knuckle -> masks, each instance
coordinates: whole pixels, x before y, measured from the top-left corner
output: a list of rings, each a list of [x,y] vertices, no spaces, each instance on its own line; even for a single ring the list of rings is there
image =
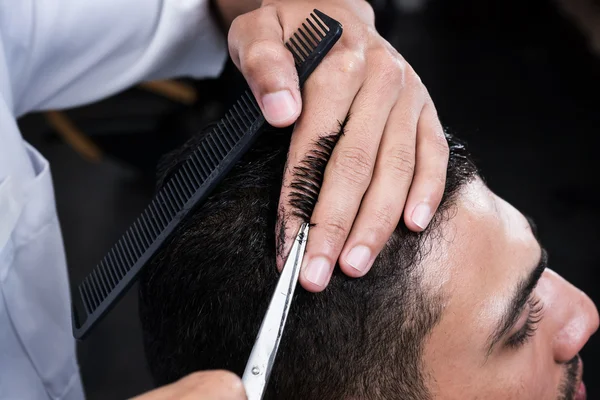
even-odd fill
[[[349,231],[348,222],[339,214],[328,218],[326,223],[323,224],[325,236],[325,240],[329,246],[336,247],[341,247]]]
[[[228,34],[228,42],[232,42],[233,40],[231,39],[238,37],[241,30],[243,30],[245,20],[246,16],[242,14],[242,15],[235,17],[231,23],[230,28]]]
[[[375,21],[375,13],[372,5],[367,1],[360,1],[353,4],[355,8],[354,19],[356,16],[360,16],[360,19],[370,26],[373,26]]]
[[[446,160],[449,156],[449,145],[447,140],[441,128],[435,134],[433,140],[433,145],[438,155]]]
[[[405,63],[403,78],[405,86],[410,88],[416,92],[420,94],[420,98],[424,101],[428,96],[427,90],[424,85],[420,77],[414,70],[414,69]]]
[[[394,207],[391,203],[387,203],[382,207],[375,210],[374,216],[374,220],[376,223],[376,237],[380,237],[385,235],[389,232],[394,229],[397,222],[395,216]]]
[[[335,156],[333,160],[333,170],[338,177],[350,182],[356,186],[363,186],[370,179],[372,172],[372,167],[373,163],[372,158],[364,148],[358,147],[347,147],[340,150]]]
[[[364,52],[361,50],[350,50],[342,50],[337,53],[334,62],[338,66],[339,70],[347,75],[354,76],[364,76],[366,73],[366,68],[367,64]]]
[[[371,4],[365,1],[366,2],[360,2],[362,6],[361,13],[361,14],[370,26],[373,26],[375,23],[375,12]]]
[[[225,370],[218,370],[214,372],[218,375],[218,379],[223,386],[227,388],[230,394],[238,396],[245,393],[241,379],[235,373]]]
[[[195,388],[203,385],[206,381],[206,372],[197,371],[190,374],[184,378],[186,382],[190,387],[194,387]]]
[[[384,81],[386,81],[388,85],[402,85],[405,79],[405,65],[404,61],[396,57],[389,55],[389,53],[386,49],[385,51],[389,56],[380,61],[381,65],[379,68],[380,73]]]
[[[241,61],[244,68],[248,73],[253,73],[263,66],[280,61],[285,57],[282,47],[278,44],[268,39],[260,39],[250,43],[244,51]]]
[[[385,163],[384,168],[388,171],[393,174],[395,178],[403,180],[409,180],[413,178],[415,167],[415,158],[414,149],[410,149],[406,146],[396,146],[389,151],[385,158]]]

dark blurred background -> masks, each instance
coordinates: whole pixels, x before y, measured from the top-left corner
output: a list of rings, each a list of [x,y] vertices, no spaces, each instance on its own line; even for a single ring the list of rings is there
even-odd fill
[[[591,296],[600,306],[600,291],[594,270],[599,266],[600,220],[598,161],[600,122],[600,4],[595,0],[550,1],[532,0],[525,2],[510,0],[469,1],[375,0],[378,30],[401,52],[425,82],[437,106],[442,123],[459,136],[466,139],[491,188],[537,222],[542,239],[551,254],[551,267]],[[230,64],[220,79],[196,82],[183,81],[198,93],[197,99],[184,95],[179,101],[138,86],[99,103],[57,114],[32,114],[19,120],[23,133],[51,161],[59,216],[62,224],[72,284],[80,282],[148,202],[153,191],[155,162],[162,153],[176,146],[209,121],[219,118],[239,91],[242,80]],[[86,391],[90,400],[126,398],[152,388],[143,356],[135,287],[79,348],[79,357]],[[600,399],[600,352],[600,337],[594,337],[582,353],[590,399]]]

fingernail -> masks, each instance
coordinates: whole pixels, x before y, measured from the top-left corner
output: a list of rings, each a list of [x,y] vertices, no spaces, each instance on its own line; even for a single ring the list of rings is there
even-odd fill
[[[364,272],[368,266],[371,257],[371,253],[370,249],[366,246],[362,245],[358,245],[351,250],[346,257],[346,262],[352,267],[360,272]]]
[[[324,257],[316,257],[310,261],[306,268],[305,277],[309,281],[316,285],[321,287],[325,286],[330,270],[330,264],[328,260]]]
[[[427,203],[423,202],[419,203],[413,212],[412,217],[412,221],[418,226],[423,229],[425,229],[429,223],[432,217],[431,212],[431,207]]]
[[[262,97],[262,102],[265,113],[265,117],[272,123],[278,123],[286,121],[296,113],[297,105],[291,93],[287,89],[273,93],[267,94]]]

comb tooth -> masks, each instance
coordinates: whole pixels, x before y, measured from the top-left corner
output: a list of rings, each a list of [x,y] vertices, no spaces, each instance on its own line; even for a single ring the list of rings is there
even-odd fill
[[[191,183],[186,179],[180,168],[174,175],[174,178],[178,184],[181,189],[183,197],[184,203],[185,204],[192,195],[194,193],[194,189],[191,187]]]
[[[252,102],[247,98],[247,94],[245,93],[241,98],[242,101],[246,107],[246,109],[250,115],[249,121],[250,120],[252,124],[253,122],[253,121],[256,117],[256,112],[253,105],[251,105]]]
[[[165,186],[165,188],[169,197],[174,203],[176,207],[174,207],[178,210],[181,209],[184,203],[182,201],[179,195],[179,194],[174,187],[175,183],[174,183],[173,179],[170,179]]]
[[[138,248],[139,253],[137,257],[141,256],[144,252],[147,246],[145,243],[145,239],[138,224],[139,218],[132,225],[132,235],[139,247]]]
[[[235,118],[231,118],[228,116],[226,116],[226,118],[229,123],[232,129],[231,134],[232,135],[239,136],[234,134],[236,134],[236,132],[243,132],[245,131],[245,127],[244,129]],[[237,129],[236,131],[236,127],[237,125]],[[233,123],[232,121],[233,119]],[[235,123],[235,127],[234,125]]]
[[[137,233],[139,238],[143,245],[142,250],[145,251],[149,246],[151,242],[150,241],[142,225],[141,224],[142,217],[138,217],[138,218],[134,224]]]
[[[239,136],[239,132],[244,132],[247,128],[247,126],[244,118],[242,113],[239,109],[235,103],[232,107],[232,118],[240,130],[236,132]]]
[[[210,170],[214,170],[218,164],[218,163],[215,157],[216,157],[211,148],[206,144],[206,140],[203,140],[200,145],[204,151],[204,154],[208,157],[206,158],[205,158],[210,169]]]
[[[196,153],[194,152],[188,159],[188,165],[194,176],[199,183],[198,187],[202,186],[202,185],[206,179],[206,175],[198,163],[198,161],[196,157]]]
[[[107,254],[105,258],[105,262],[104,265],[101,265],[96,269],[100,272],[99,275],[104,275],[101,273],[108,269],[113,271],[119,275],[119,279],[123,278],[122,277],[121,271],[114,257],[114,248],[111,248]]]
[[[312,41],[304,31],[302,28],[297,31],[297,35],[301,36],[301,39],[303,39],[303,43],[308,50],[310,55],[313,51],[316,46],[314,46]]]
[[[163,198],[163,196],[162,191],[158,191],[156,194],[155,198],[156,206],[159,211],[161,216],[164,218],[165,224],[166,225],[168,224],[171,218],[171,213],[170,215],[169,210]]]
[[[95,269],[95,275],[98,286],[100,298],[99,299],[99,303],[101,303],[108,293],[106,286],[106,285],[103,280],[99,270]]]
[[[301,46],[297,44],[293,37],[292,36],[289,40],[289,41],[297,50],[302,59],[302,61],[305,61],[308,56],[308,54],[303,50]]]
[[[307,19],[307,21],[311,27],[312,27],[314,32],[319,36],[321,40],[324,38],[325,38],[325,36],[314,24],[310,19]],[[312,14],[311,15],[312,17]]]
[[[175,189],[181,200],[183,206],[187,201],[188,195],[186,186],[185,185],[182,181],[179,170],[172,176],[171,182],[172,180],[174,188]]]
[[[245,94],[245,96],[250,104],[254,110],[255,115],[261,115],[262,112],[261,111],[259,106],[258,105],[254,96],[250,91],[246,91]]]
[[[157,237],[166,225],[166,221],[163,219],[162,214],[158,209],[156,202],[157,201],[152,201],[149,203],[149,207],[153,217],[153,219],[158,228],[158,232]]]
[[[190,173],[190,169],[189,168],[188,163],[186,160],[181,166],[181,178],[185,182],[187,186],[190,190],[190,195],[188,198],[193,196],[196,191],[196,190],[200,185],[196,180],[193,173]]]
[[[219,122],[218,126],[217,124],[217,129],[220,134],[224,136],[222,137],[227,137],[234,141],[241,137],[242,136],[235,133],[239,133],[234,129],[229,129],[227,123],[223,123]],[[235,141],[231,147],[235,146]],[[228,122],[231,124],[231,122],[227,121]],[[227,117],[224,118],[227,119]]]
[[[239,111],[238,112],[246,127],[247,128],[249,128],[252,124],[252,119],[249,113],[246,109],[246,105],[239,99],[236,104]]]
[[[131,228],[130,228],[125,232],[126,240],[126,249],[129,253],[130,256],[132,260],[132,264],[135,262],[138,257],[138,254],[142,254],[139,251],[139,245],[134,241],[132,237]]]
[[[90,313],[95,309],[96,300],[94,298],[93,283],[91,279],[91,275],[88,275],[85,280],[86,284],[85,291],[86,289],[86,296],[88,297]]]
[[[152,229],[147,220],[147,216],[146,218],[144,212],[144,218],[140,218],[142,230],[146,233],[148,241],[148,247],[150,247],[153,242],[153,234]]]
[[[99,278],[100,284],[101,282],[101,287],[103,295],[103,300],[110,293],[110,289],[111,285],[110,284],[104,268],[98,268],[97,270],[97,274]]]
[[[92,310],[96,309],[100,299],[96,281],[94,277],[94,272],[92,269],[92,271],[88,278],[89,296],[90,294],[91,306]]]
[[[201,159],[200,160],[199,152],[195,151],[193,154],[192,158],[196,163],[197,168],[201,171],[204,180],[206,180],[210,174],[210,170],[206,167],[206,163]]]
[[[83,300],[84,305],[87,313],[88,315],[92,313],[91,309],[92,309],[90,300],[88,295],[87,282],[87,276],[82,282],[79,287],[78,289],[79,289],[80,296]]]
[[[200,187],[201,183],[197,178],[195,173],[190,169],[189,161],[187,161],[182,164],[182,168],[183,173],[188,181],[192,187],[192,192],[195,192],[198,187]]]
[[[167,191],[163,188],[162,190],[161,188],[161,193],[163,193],[163,201],[167,201],[165,202],[169,204],[167,204],[170,208],[173,214],[176,214],[177,212],[177,208],[174,202],[174,201]]]
[[[125,259],[122,251],[120,248],[119,241],[117,241],[117,242],[113,248],[113,258],[115,258],[118,262],[119,271],[115,271],[121,274],[121,277],[126,275],[129,270],[129,262]],[[118,282],[120,280],[116,280],[111,287],[114,288]]]
[[[227,143],[218,133],[213,130],[210,134],[210,137],[217,147],[219,154],[222,158],[218,161],[220,162],[229,152],[229,148],[227,147]],[[231,116],[231,112],[228,119],[232,118],[236,118]],[[235,133],[235,128],[232,123],[233,132],[234,131]],[[231,120],[229,123],[231,124]]]
[[[302,63],[302,59],[296,54],[296,52],[289,43],[286,43],[285,45],[292,54],[296,65],[300,65]]]
[[[228,120],[224,123],[223,123],[221,128],[228,134],[232,136],[236,135],[235,134],[235,130],[228,116],[226,114],[225,119]]]
[[[82,300],[87,314],[90,314],[90,308],[89,301],[87,295],[87,288],[86,284],[87,278],[86,276],[80,283],[78,287],[78,291]]]
[[[215,156],[216,154],[218,162],[220,162],[225,156],[227,154],[221,145],[221,143],[216,139],[215,138],[214,132],[210,132],[206,138],[206,142],[208,143],[209,147],[215,151]]]
[[[141,255],[139,242],[138,241],[135,237],[136,236],[134,232],[133,231],[133,225],[129,227],[130,228],[126,231],[126,235],[129,243],[131,245],[130,248],[134,257],[134,259],[136,259]]]
[[[156,222],[153,216],[152,211],[149,207],[146,207],[146,209],[144,209],[143,213],[146,217],[144,220],[145,224],[149,227],[149,232],[151,235],[151,241],[153,242],[160,232],[159,228],[156,224]]]
[[[163,217],[165,221],[164,223],[166,227],[169,223],[170,223],[172,218],[173,218],[174,214],[171,214],[171,210],[170,209],[167,205],[163,197],[163,193],[158,191],[157,196],[157,206]]]
[[[102,268],[100,265],[99,269],[104,277],[108,278],[106,279],[109,288],[113,288],[118,282],[122,277],[120,273],[120,266],[117,261],[115,268]],[[114,249],[115,248],[111,248],[110,251],[113,255],[112,254],[114,260]]]
[[[221,159],[224,158],[229,151],[229,146],[227,142],[227,141],[222,137],[227,135],[218,134],[220,133],[214,129],[211,133],[212,140],[214,141],[218,148],[221,153]]]
[[[145,231],[147,235],[148,243],[148,247],[150,246],[153,241],[154,231],[154,230],[149,220],[149,218],[147,214],[148,209],[146,207],[142,212],[142,218],[140,218],[141,226]]]
[[[159,227],[159,232],[163,230],[166,225],[168,221],[164,218],[163,214],[159,209],[159,205],[158,205],[156,200],[154,199],[150,202],[149,206],[154,216],[154,218]]]
[[[99,286],[100,286],[98,279],[96,275],[96,270],[92,270],[91,276],[92,280],[92,285],[91,285],[93,296],[94,294],[94,303],[93,308],[96,309],[101,302],[101,301],[103,297],[100,290],[101,290]]]
[[[246,104],[240,99],[237,100],[237,106],[239,110],[240,114],[241,117],[244,122],[246,127],[250,128],[253,122],[253,119],[251,114],[247,108]]]
[[[126,268],[127,273],[131,268],[135,262],[135,258],[134,260],[131,256],[131,254],[127,248],[127,242],[123,236],[117,243],[118,250],[120,257],[123,261],[123,264]]]
[[[304,32],[308,33],[308,34],[312,40],[311,45],[312,43],[313,49],[316,47],[317,47],[320,41],[319,39],[315,37],[311,30],[306,24],[307,23],[303,23],[302,25],[304,28],[305,29],[300,31]]]
[[[308,57],[312,51],[311,47],[310,49],[307,43],[305,43],[298,33],[295,33],[294,36],[297,42],[302,46],[306,53],[306,57]]]
[[[320,18],[316,15],[312,13],[310,14],[313,19],[325,34],[330,30],[322,23]]]
[[[230,135],[228,131],[224,128],[224,124],[220,122],[215,128],[216,133],[227,141],[227,144],[229,151],[235,146],[235,142],[237,138]]]
[[[108,286],[107,280],[103,272],[103,269],[96,269],[96,275],[100,284],[100,287],[102,295],[102,300],[107,296],[110,291],[109,288],[109,284]]]
[[[111,284],[105,268],[99,268],[98,271],[98,275],[100,276],[104,291],[105,295],[105,298],[110,293],[112,285]]]

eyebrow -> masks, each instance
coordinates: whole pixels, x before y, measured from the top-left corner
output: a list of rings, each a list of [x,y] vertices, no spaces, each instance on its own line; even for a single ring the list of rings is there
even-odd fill
[[[541,277],[548,264],[548,252],[542,247],[540,259],[537,264],[530,272],[528,276],[517,284],[516,289],[510,301],[504,311],[488,341],[488,346],[487,357],[491,354],[495,345],[511,330],[521,314],[526,303]],[[533,232],[535,226],[528,217]]]

